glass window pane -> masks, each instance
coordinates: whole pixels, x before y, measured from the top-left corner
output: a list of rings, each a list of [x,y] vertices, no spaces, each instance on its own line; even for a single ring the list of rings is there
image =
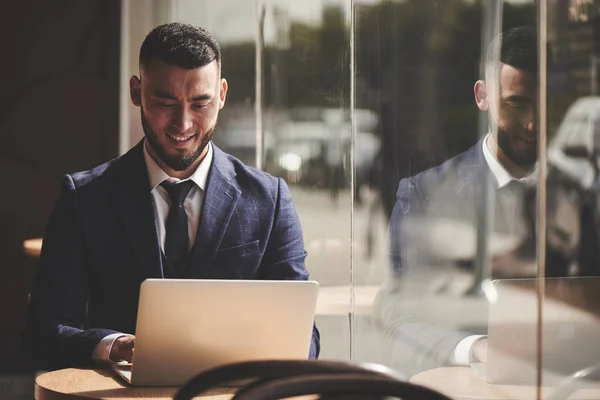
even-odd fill
[[[307,256],[306,265],[312,279],[320,282],[320,293],[316,319],[321,334],[322,358],[348,359],[350,355],[350,314],[351,246],[350,238],[351,204],[351,167],[350,160],[351,138],[350,95],[350,0],[315,0],[299,2],[294,0],[236,1],[222,1],[174,0],[174,19],[196,23],[212,31],[220,42],[223,56],[222,75],[230,82],[227,103],[221,114],[214,140],[216,144],[248,165],[257,166],[273,175],[284,179],[290,188],[302,225]],[[369,114],[362,118],[366,134],[372,134],[377,118]],[[366,137],[367,146],[372,146],[373,138]]]

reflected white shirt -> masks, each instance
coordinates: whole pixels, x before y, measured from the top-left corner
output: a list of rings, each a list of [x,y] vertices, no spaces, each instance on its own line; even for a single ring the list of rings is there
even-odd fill
[[[482,141],[482,149],[484,158],[497,184],[496,188],[499,189],[507,185],[513,180],[516,180],[504,167],[497,158],[491,151],[488,143],[491,137],[492,136],[488,133]]]

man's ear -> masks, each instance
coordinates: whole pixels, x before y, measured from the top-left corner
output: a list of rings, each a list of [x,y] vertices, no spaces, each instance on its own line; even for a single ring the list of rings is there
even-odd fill
[[[225,104],[228,87],[228,83],[227,83],[226,79],[222,78],[220,82],[220,92],[219,105],[219,109],[223,108]]]
[[[474,86],[474,94],[476,103],[478,107],[481,111],[489,111],[489,103],[488,92],[486,84],[484,80],[478,80]]]
[[[139,78],[137,76],[133,75],[130,79],[129,83],[130,87],[130,95],[132,103],[136,106],[141,106],[141,82]]]

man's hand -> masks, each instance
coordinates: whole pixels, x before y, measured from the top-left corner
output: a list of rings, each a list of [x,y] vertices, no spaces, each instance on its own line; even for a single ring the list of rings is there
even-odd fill
[[[476,341],[474,345],[473,352],[473,358],[472,362],[483,362],[483,363],[487,362],[487,336],[486,338],[482,338]]]
[[[109,359],[114,362],[118,362],[125,361],[131,363],[133,358],[133,350],[134,346],[135,336],[131,335],[125,335],[117,338],[113,344],[110,352]]]

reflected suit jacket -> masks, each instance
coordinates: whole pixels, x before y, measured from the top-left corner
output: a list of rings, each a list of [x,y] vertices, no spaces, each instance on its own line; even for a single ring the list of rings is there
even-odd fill
[[[485,160],[480,139],[473,147],[438,166],[401,181],[398,186],[396,202],[389,224],[391,263],[394,277],[383,287],[378,296],[374,312],[389,363],[409,377],[418,372],[448,364],[456,345],[464,338],[474,333],[486,333],[472,331],[471,327],[462,325],[460,320],[455,321],[456,330],[446,329],[431,321],[424,321],[417,312],[408,312],[402,305],[408,300],[416,300],[424,293],[406,293],[413,287],[438,278],[447,271],[428,267],[426,255],[431,252],[431,244],[411,236],[413,227],[418,228],[418,224],[407,229],[405,225],[412,218],[425,216],[423,222],[430,222],[440,218],[463,222],[477,230],[477,209],[482,201],[483,190],[486,184],[494,185],[495,181],[491,171]],[[566,276],[569,264],[563,255],[548,245],[547,250],[547,276]],[[530,232],[533,223],[535,191],[526,193],[522,217]],[[533,235],[523,247],[527,256],[535,254],[535,238]],[[502,211],[497,202],[494,210],[497,229],[502,230],[502,219],[497,215]],[[449,238],[458,245],[463,240],[472,240],[455,235]],[[467,271],[472,271],[473,262],[466,264]],[[456,318],[460,318],[460,310],[456,310]],[[487,314],[481,316],[482,320],[487,320]],[[447,311],[437,310],[442,315]]]

